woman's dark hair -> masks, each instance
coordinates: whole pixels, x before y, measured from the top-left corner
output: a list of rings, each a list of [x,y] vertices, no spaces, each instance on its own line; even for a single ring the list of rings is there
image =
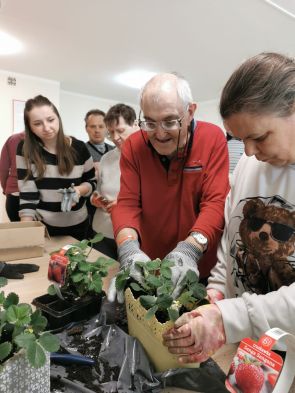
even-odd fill
[[[49,99],[41,95],[35,97],[26,101],[24,112],[25,136],[23,151],[24,156],[28,173],[26,179],[32,176],[32,171],[31,164],[35,165],[38,178],[42,178],[44,175],[46,167],[45,161],[43,155],[43,148],[42,150],[43,143],[41,139],[32,132],[30,125],[29,114],[32,109],[36,107],[47,106],[51,107],[59,120],[59,130],[57,138],[56,149],[58,171],[61,175],[68,174],[71,172],[75,164],[75,151],[71,148],[70,139],[65,137],[60,115],[57,109]]]
[[[110,108],[107,113],[104,119],[106,125],[109,126],[115,121],[117,125],[118,124],[120,116],[122,116],[125,121],[128,125],[133,126],[136,119],[136,114],[133,108],[129,106],[122,103],[118,103]]]
[[[220,113],[223,119],[228,119],[231,115],[242,112],[252,114],[272,114],[276,116],[283,117],[291,115],[295,109],[295,64],[294,59],[277,53],[261,53],[245,61],[230,77],[222,91],[220,102]]]

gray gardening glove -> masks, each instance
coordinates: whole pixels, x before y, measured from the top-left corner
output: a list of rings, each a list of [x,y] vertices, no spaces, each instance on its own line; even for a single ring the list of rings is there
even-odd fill
[[[129,268],[130,270],[130,277],[136,281],[142,284],[142,274],[140,269],[136,266],[135,262],[147,262],[151,260],[145,253],[140,250],[138,240],[128,240],[118,247],[118,259],[120,263],[120,268],[121,270]],[[116,276],[111,280],[108,292],[108,300],[111,302],[115,301],[116,297],[119,303],[124,303],[124,291],[118,291],[115,286]]]
[[[203,254],[201,250],[197,247],[190,243],[182,241],[177,244],[176,248],[169,253],[164,259],[172,261],[175,265],[171,267],[172,277],[171,277],[174,288],[172,296],[175,299],[180,295],[183,289],[182,282],[186,274],[190,269],[196,273],[199,278],[199,273],[198,269],[197,264]]]
[[[75,191],[74,184],[72,184],[69,188],[65,189],[67,188],[57,190],[57,192],[64,194],[61,202],[61,209],[63,212],[67,212],[71,211],[73,205],[79,202],[80,195]]]

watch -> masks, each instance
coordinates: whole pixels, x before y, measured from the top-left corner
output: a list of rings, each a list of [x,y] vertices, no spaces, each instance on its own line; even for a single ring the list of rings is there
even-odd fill
[[[194,239],[196,242],[202,246],[204,250],[206,250],[208,243],[208,239],[202,233],[198,232],[191,232],[190,234]]]

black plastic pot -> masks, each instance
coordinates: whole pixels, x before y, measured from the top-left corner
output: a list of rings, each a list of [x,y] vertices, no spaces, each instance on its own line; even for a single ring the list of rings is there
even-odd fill
[[[33,299],[32,304],[42,311],[42,314],[48,319],[48,329],[52,330],[63,327],[72,322],[76,322],[89,319],[100,311],[102,298],[104,294],[84,297],[71,302],[67,300],[63,300],[58,297],[59,296],[46,294]]]

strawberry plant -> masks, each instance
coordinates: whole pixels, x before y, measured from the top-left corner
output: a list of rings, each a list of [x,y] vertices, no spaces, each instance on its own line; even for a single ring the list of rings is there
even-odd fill
[[[206,296],[206,288],[198,282],[198,275],[192,270],[188,271],[182,282],[183,291],[177,299],[173,299],[172,295],[173,289],[171,267],[175,265],[172,261],[156,259],[148,262],[136,262],[137,266],[142,270],[144,281],[141,283],[130,281],[129,276],[130,272],[128,268],[122,271],[117,275],[116,284],[117,289],[120,290],[130,287],[133,293],[135,298],[139,298],[141,305],[148,311],[145,318],[150,319],[155,314],[160,322],[164,322],[169,320],[174,321],[184,312],[191,310],[202,304],[207,303]]]
[[[26,356],[30,364],[36,368],[42,367],[46,361],[45,351],[54,352],[59,349],[59,342],[56,336],[45,330],[47,323],[46,317],[42,316],[40,310],[33,311],[31,305],[24,303],[20,304],[18,295],[14,293],[9,293],[6,297],[3,290],[0,294],[0,365],[2,366],[4,362],[20,350],[23,349]],[[6,286],[7,282],[6,278],[0,277],[0,287]]]
[[[107,276],[109,268],[114,262],[111,258],[99,257],[95,262],[88,262],[88,257],[92,249],[94,243],[99,242],[103,238],[102,234],[97,234],[92,240],[83,240],[80,242],[74,244],[66,251],[65,255],[68,259],[68,263],[66,267],[65,279],[60,288],[55,284],[49,286],[48,291],[49,295],[59,295],[59,290],[63,297],[70,299],[80,298],[89,295],[101,294],[103,285],[102,278]]]

